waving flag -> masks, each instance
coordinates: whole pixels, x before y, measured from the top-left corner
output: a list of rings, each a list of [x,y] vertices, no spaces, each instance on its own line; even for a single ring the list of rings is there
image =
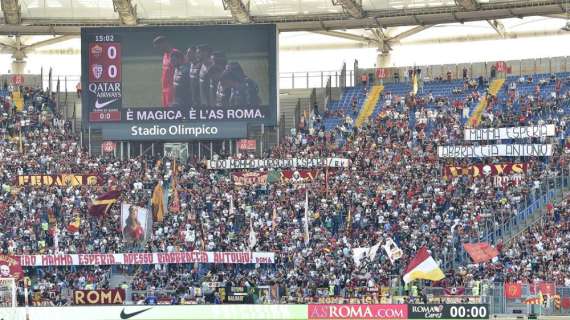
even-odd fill
[[[177,180],[178,168],[176,163],[176,159],[174,159],[173,164],[174,162],[173,167],[172,172],[173,170],[171,181],[172,193],[172,197],[169,208],[169,212],[176,214],[180,212],[180,200],[178,190],[178,184]]]
[[[308,210],[309,212],[308,199],[308,189],[305,189],[306,196],[305,199],[305,203],[304,210],[305,208],[304,216],[305,214],[304,229],[304,242],[307,246],[310,240],[309,229],[309,217]]]
[[[464,243],[463,246],[475,264],[486,262],[491,260],[498,256],[499,253],[497,249],[493,248],[489,243],[484,242],[480,243]]]
[[[120,196],[120,191],[116,190],[112,190],[97,197],[92,203],[90,209],[89,207],[89,212],[92,216],[99,217],[106,215],[112,206],[118,199]]]
[[[422,279],[436,281],[443,279],[445,276],[443,272],[439,267],[435,261],[428,252],[426,247],[424,245],[416,254],[405,270],[403,278],[406,284],[414,280],[418,279]]]
[[[392,238],[387,238],[386,241],[385,245],[383,247],[387,254],[391,263],[393,263],[403,255],[403,254],[402,250],[398,247]]]
[[[164,193],[162,185],[160,183],[157,183],[153,191],[151,202],[152,208],[153,220],[158,222],[162,222],[164,218],[164,210],[165,205],[164,202]]]
[[[273,207],[272,224],[272,231],[274,231],[276,226],[277,226],[277,210],[275,206]]]
[[[544,298],[542,294],[542,293],[538,292],[540,293],[535,297],[531,297],[526,299],[523,303],[529,305],[531,304],[540,305],[544,303]]]
[[[414,70],[412,78],[412,92],[415,96],[417,94],[418,90],[418,76]]]
[[[508,299],[517,299],[522,297],[522,285],[519,283],[505,283],[504,285],[504,289],[505,297]]]
[[[78,215],[73,218],[73,220],[68,224],[67,229],[68,231],[72,233],[78,232],[80,228],[81,220],[79,216]]]
[[[249,244],[249,249],[252,250],[255,246],[257,242],[257,236],[254,230],[253,229],[253,220],[250,216],[250,225]]]

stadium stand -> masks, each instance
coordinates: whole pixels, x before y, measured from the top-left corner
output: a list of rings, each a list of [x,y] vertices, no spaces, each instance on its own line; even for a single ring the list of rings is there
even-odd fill
[[[308,185],[311,239],[307,245],[302,234],[305,190],[292,183],[257,186],[234,186],[223,171],[213,174],[197,159],[191,159],[174,174],[156,158],[136,158],[122,161],[104,156],[90,156],[80,146],[68,123],[57,115],[48,94],[40,90],[24,89],[26,111],[16,112],[7,98],[2,100],[2,205],[4,214],[12,218],[0,227],[2,250],[4,254],[37,254],[189,251],[202,248],[209,251],[246,251],[250,231],[245,208],[253,213],[253,228],[258,234],[254,250],[277,252],[276,264],[271,266],[149,265],[122,270],[132,280],[128,285],[134,294],[128,300],[136,301],[148,291],[159,292],[163,301],[211,303],[205,283],[216,282],[245,287],[276,286],[283,302],[305,301],[331,295],[338,297],[357,297],[374,286],[391,286],[419,247],[428,246],[435,260],[445,267],[446,279],[434,286],[448,287],[473,286],[475,281],[551,281],[567,285],[570,280],[570,266],[566,246],[553,247],[567,238],[567,200],[558,204],[541,224],[517,236],[501,249],[502,234],[493,240],[500,252],[497,262],[473,266],[461,257],[463,243],[478,241],[524,211],[549,191],[567,187],[568,159],[561,133],[566,133],[570,98],[566,74],[555,75],[563,82],[555,99],[548,93],[555,85],[543,86],[543,95],[530,103],[535,114],[520,122],[521,109],[510,107],[513,103],[502,90],[497,102],[482,112],[482,127],[553,123],[557,126],[555,155],[546,161],[542,159],[528,161],[530,170],[517,185],[498,187],[465,177],[441,178],[443,164],[437,160],[436,145],[461,141],[465,114],[459,106],[476,104],[472,94],[456,94],[452,92],[462,82],[428,82],[415,100],[404,98],[410,84],[386,84],[382,99],[365,100],[363,87],[347,88],[340,103],[331,103],[335,110],[358,114],[346,108],[352,98],[374,102],[375,118],[361,120],[361,126],[341,128],[325,124],[291,134],[270,152],[274,158],[343,156],[351,160],[351,168],[318,172]],[[154,222],[151,240],[141,247],[130,247],[117,236],[118,208],[114,207],[102,220],[89,216],[88,207],[95,196],[113,187],[122,190],[121,201],[143,205],[149,202],[154,185],[177,174],[180,192],[181,213],[167,215],[163,222]],[[109,287],[110,268],[77,267],[26,267],[26,274],[32,279],[31,298],[35,304],[70,305],[72,289]],[[74,173],[78,168],[86,168],[109,181],[104,187],[10,186],[16,175]],[[351,249],[370,246],[391,237],[404,253],[393,265],[384,254],[373,261],[366,258],[356,264]],[[514,93],[515,103],[526,104],[537,80],[532,85],[520,86]],[[539,264],[537,259],[556,261],[556,270]],[[229,197],[234,199],[235,212],[229,213]],[[339,146],[334,142],[337,135],[346,141]],[[378,94],[382,87],[372,87],[371,94]],[[454,164],[469,165],[477,161],[462,161]],[[411,287],[401,293],[413,296]],[[322,132],[331,133],[329,139]]]
[[[563,35],[570,25],[551,31],[545,24],[530,30],[524,23],[506,26],[500,20],[538,15],[543,19],[570,19],[568,1],[461,0],[451,1],[331,1],[223,0],[216,4],[193,1],[113,0],[107,7],[98,2],[1,0],[0,54],[12,54],[11,70],[0,78],[0,320],[94,318],[90,315],[62,317],[59,310],[105,308],[97,319],[161,319],[157,311],[183,307],[184,314],[170,314],[164,318],[245,319],[435,319],[570,319],[570,57],[457,64],[453,63],[473,60],[471,45],[456,60],[419,65],[425,44],[499,40]],[[309,51],[332,56],[344,61],[344,49],[351,54],[376,51],[372,70],[343,62],[341,71],[313,71],[319,59],[296,59],[301,70],[279,74],[281,49],[302,56]],[[81,75],[74,75],[75,91],[54,78],[48,57],[71,56],[81,54]],[[495,32],[411,39],[418,32],[446,33],[433,27],[481,21]],[[345,41],[304,43],[298,38],[280,47],[280,31],[312,33]],[[27,53],[43,58],[40,75],[23,76]],[[357,314],[361,307],[405,311],[405,316]],[[81,36],[81,49],[49,47]],[[480,42],[491,58],[515,55],[494,54],[502,48]],[[413,61],[413,66],[392,61],[392,53]],[[241,303],[252,309],[225,309]],[[32,44],[31,37],[53,34]],[[94,31],[109,26],[118,33]],[[301,316],[289,310],[304,305]],[[217,133],[195,133],[213,127]],[[459,309],[481,314],[460,315]],[[193,131],[172,134],[169,129]],[[240,24],[231,31],[224,24]],[[157,134],[135,133],[155,129]],[[414,47],[410,58],[406,46]]]

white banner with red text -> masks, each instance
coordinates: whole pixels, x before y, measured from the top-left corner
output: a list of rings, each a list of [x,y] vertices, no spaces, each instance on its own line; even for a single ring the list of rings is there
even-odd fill
[[[71,254],[49,255],[25,255],[17,256],[20,260],[21,266],[56,266],[99,265],[132,265],[165,264],[200,263],[219,264],[272,264],[275,260],[275,253],[271,252],[215,252],[193,251],[191,252],[153,253],[126,253],[104,254]]]

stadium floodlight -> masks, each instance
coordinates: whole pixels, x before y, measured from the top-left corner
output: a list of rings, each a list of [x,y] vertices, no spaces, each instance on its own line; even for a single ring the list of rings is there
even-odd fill
[[[230,10],[233,18],[239,23],[251,23],[251,17],[249,13],[249,8],[245,6],[241,0],[222,0],[223,4],[224,10]],[[249,7],[249,1],[248,4]]]
[[[21,13],[20,6],[18,2],[18,0],[1,0],[1,7],[4,14],[4,19],[7,24],[16,25],[21,23]]]
[[[361,3],[359,3],[355,0],[332,0],[332,4],[336,6],[342,6],[343,8],[351,17],[359,19],[364,17],[365,13],[362,7]]]

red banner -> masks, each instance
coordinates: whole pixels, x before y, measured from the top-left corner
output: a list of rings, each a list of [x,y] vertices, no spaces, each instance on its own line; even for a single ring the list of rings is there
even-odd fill
[[[0,254],[0,278],[14,278],[19,279],[23,276],[23,272],[19,260],[16,256],[9,256]]]
[[[35,186],[71,186],[94,185],[102,185],[102,179],[98,175],[86,174],[61,174],[59,175],[21,175],[17,176],[17,184],[20,186],[28,185]]]
[[[561,300],[561,307],[564,309],[570,309],[570,297],[563,297]]]
[[[555,283],[547,282],[541,282],[539,285],[539,289],[542,294],[552,296],[556,294],[556,287]]]
[[[376,78],[379,79],[384,79],[386,76],[386,69],[382,68],[377,68],[376,71]]]
[[[518,283],[505,283],[504,285],[504,289],[505,297],[508,299],[514,299],[521,298],[522,296],[522,285]]]
[[[445,288],[444,290],[444,294],[447,295],[464,295],[465,293],[465,288],[463,287],[453,287],[451,288]]]
[[[272,264],[275,260],[275,254],[272,252],[218,252],[193,251],[189,252],[177,252],[165,253],[161,252],[149,253],[125,253],[103,254],[76,254],[54,255],[28,255],[16,256],[15,258],[20,260],[21,265],[26,266],[58,266],[81,265],[137,265],[170,264],[202,263],[223,264],[229,263],[238,264]]]
[[[529,288],[530,294],[538,294],[540,291],[543,295],[547,295],[552,296],[556,294],[556,287],[555,283],[549,282],[539,281],[541,282],[536,282],[530,285]]]
[[[502,188],[510,186],[516,186],[521,184],[524,183],[524,175],[520,174],[514,174],[516,175],[504,176],[494,176],[493,181],[493,185],[498,188]]]
[[[122,289],[100,289],[98,290],[75,290],[73,296],[73,303],[76,305],[102,305],[119,304],[123,304],[125,300],[125,291]]]
[[[17,75],[12,75],[11,79],[11,83],[14,85],[22,85],[24,82],[24,76],[20,74],[15,74]]]
[[[237,149],[241,151],[255,151],[256,149],[256,140],[250,139],[241,139],[237,141]]]
[[[467,166],[451,166],[449,165],[444,167],[443,177],[447,178],[461,176],[461,175],[475,177],[479,177],[500,175],[519,174],[526,173],[528,170],[528,163],[507,163],[505,164],[479,164]]]
[[[308,307],[308,320],[317,319],[407,319],[408,313],[408,308],[406,304],[371,304],[367,305],[359,304],[335,304],[329,305],[319,304],[315,305],[311,304]]]
[[[475,264],[486,262],[498,256],[498,251],[487,243],[483,242],[484,243],[466,243],[463,245],[465,249]]]
[[[263,184],[267,184],[268,172],[232,172],[232,179],[235,185],[250,185]]]
[[[111,141],[106,141],[102,143],[101,147],[103,152],[110,153],[116,150],[116,146],[115,142]]]
[[[502,61],[498,61],[497,63],[496,61],[496,68],[497,72],[505,72],[507,71],[507,67],[506,62]]]

